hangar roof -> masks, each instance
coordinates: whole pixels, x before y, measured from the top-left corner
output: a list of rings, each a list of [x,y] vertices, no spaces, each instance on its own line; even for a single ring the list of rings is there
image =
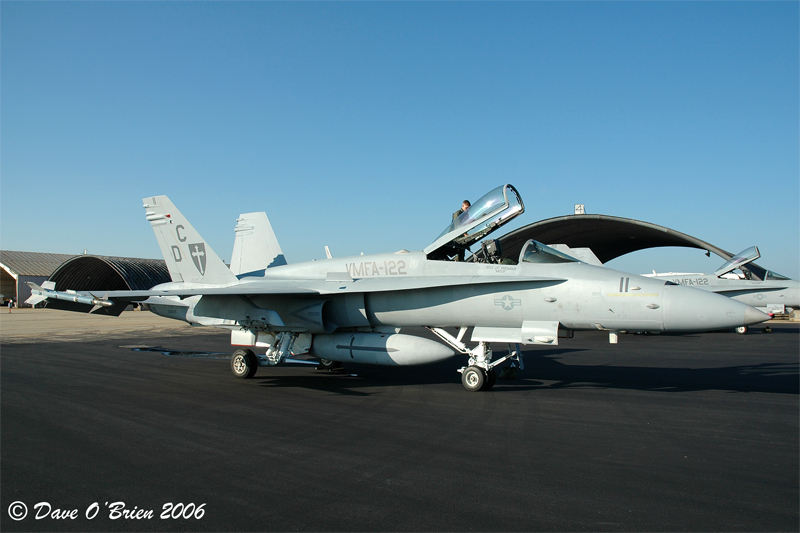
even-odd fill
[[[16,251],[0,250],[0,262],[12,276],[16,277],[21,276],[49,276],[62,264],[66,261],[76,256],[71,254],[58,254]]]
[[[558,217],[539,221],[511,232],[499,238],[503,256],[517,258],[526,240],[533,239],[548,244],[565,244],[572,248],[589,247],[600,261],[604,263],[631,252],[654,247],[691,247],[710,251],[727,260],[734,256],[729,252],[697,238],[656,224],[626,218],[595,214],[582,214]],[[765,270],[754,263],[745,266],[760,279],[764,277]]]
[[[51,281],[55,281],[59,290],[146,290],[155,285],[171,281],[165,262],[162,260],[86,255],[57,254],[0,250],[0,266],[16,279],[20,276],[34,276],[49,277]]]
[[[77,255],[65,262],[52,273],[50,280],[55,282],[58,290],[147,290],[158,284],[165,283],[171,280],[165,261],[161,260],[83,255]]]

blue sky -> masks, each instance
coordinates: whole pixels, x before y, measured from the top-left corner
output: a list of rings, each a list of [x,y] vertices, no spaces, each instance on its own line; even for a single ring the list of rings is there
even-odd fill
[[[573,204],[584,203],[588,212],[645,220],[693,235],[733,252],[758,244],[763,266],[800,279],[800,47],[798,2],[279,3],[275,2],[4,2],[0,3],[0,245],[2,249],[147,257],[161,255],[139,201],[146,196],[168,194],[222,258],[229,260],[237,214],[266,210],[289,263],[324,257],[325,244],[337,256],[423,248],[439,234],[464,198],[475,199],[501,183],[513,183],[525,199],[526,211],[510,228],[573,212]],[[698,250],[668,249],[631,254],[609,265],[630,272],[712,270],[723,262]]]

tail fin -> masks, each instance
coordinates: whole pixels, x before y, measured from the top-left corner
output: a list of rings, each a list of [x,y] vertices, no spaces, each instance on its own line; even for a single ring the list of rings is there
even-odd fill
[[[143,198],[147,219],[152,226],[173,281],[178,281],[211,284],[227,284],[237,282],[236,277],[174,205],[167,196]]]
[[[235,229],[235,239],[231,261],[230,271],[238,277],[263,275],[265,270],[272,267],[286,265],[287,263],[265,212],[241,214],[237,221],[237,225]]]

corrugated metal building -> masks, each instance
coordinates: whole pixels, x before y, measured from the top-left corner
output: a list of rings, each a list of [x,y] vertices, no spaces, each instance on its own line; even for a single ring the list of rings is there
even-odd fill
[[[30,289],[24,282],[29,281],[39,284],[47,280],[54,271],[66,261],[74,257],[73,255],[0,250],[0,293],[5,298],[13,298],[20,305],[25,305],[24,300],[31,296]]]
[[[0,293],[6,298],[13,297],[19,306],[25,306],[24,302],[31,294],[30,289],[25,282],[29,281],[39,284],[48,279],[55,282],[57,290],[146,290],[158,284],[170,281],[169,273],[164,261],[160,260],[87,255],[51,254],[45,253],[10,251],[1,250],[0,255]]]

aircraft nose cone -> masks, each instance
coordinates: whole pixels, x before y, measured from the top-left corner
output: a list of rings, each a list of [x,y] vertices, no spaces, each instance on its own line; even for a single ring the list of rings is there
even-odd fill
[[[768,320],[769,316],[747,305],[727,297],[699,289],[680,286],[664,286],[664,323],[666,331],[686,332],[733,328],[745,325],[755,324]]]
[[[760,323],[766,321],[770,319],[769,315],[754,308],[748,305],[744,313],[744,323],[741,325],[752,325]]]

